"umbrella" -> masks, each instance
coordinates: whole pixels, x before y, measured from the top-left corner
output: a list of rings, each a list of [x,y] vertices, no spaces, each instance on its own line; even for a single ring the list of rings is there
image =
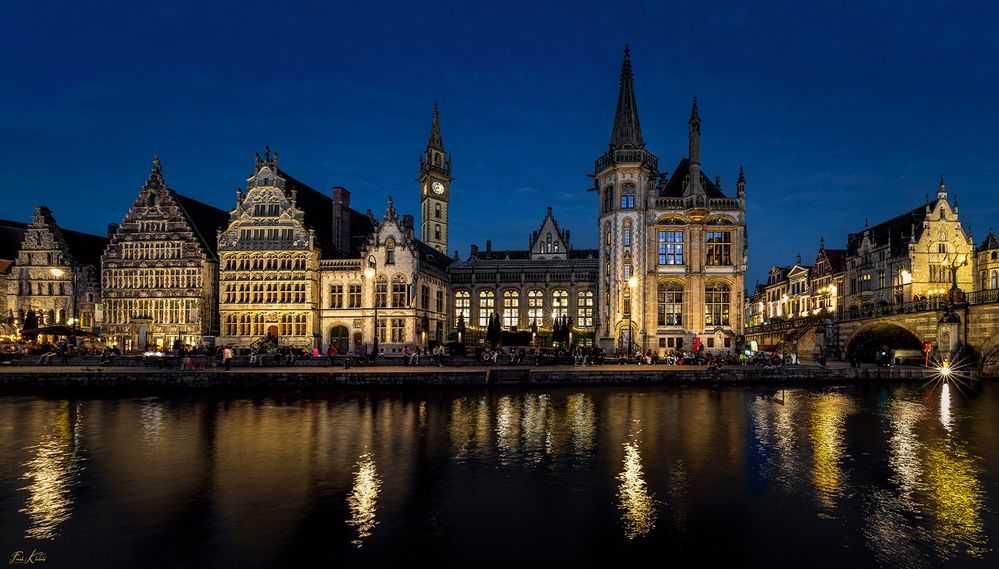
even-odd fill
[[[31,334],[29,335],[40,334],[62,336],[72,336],[74,335],[84,337],[96,337],[99,335],[92,332],[78,329],[75,330],[67,326],[59,325],[21,330],[21,334]]]

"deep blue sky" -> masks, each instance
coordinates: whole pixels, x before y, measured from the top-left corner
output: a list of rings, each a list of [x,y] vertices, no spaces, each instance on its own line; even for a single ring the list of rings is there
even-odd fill
[[[350,3],[52,2],[10,2],[5,8],[0,125],[0,167],[5,176],[0,218],[27,220],[35,204],[48,204],[64,227],[96,232],[121,219],[146,177],[153,153],[160,154],[168,183],[177,190],[229,210],[235,191],[252,172],[253,154],[267,145],[280,152],[282,168],[322,191],[339,184],[351,189],[355,208],[382,213],[389,193],[401,211],[418,214],[417,164],[428,135],[433,102],[440,101],[444,141],[454,160],[451,248],[466,256],[470,242],[523,249],[549,204],[578,247],[596,246],[596,199],[586,175],[609,142],[623,45],[631,44],[642,127],[648,147],[669,171],[687,151],[686,122],[694,95],[702,113],[702,168],[732,194],[739,164],[746,166],[750,245],[749,287],[773,264],[813,258],[820,234],[830,247],[844,245],[846,234],[920,204],[944,173],[950,190],[960,196],[961,215],[979,243],[999,213],[999,110],[997,9],[982,3],[841,3],[656,2],[537,3]]]

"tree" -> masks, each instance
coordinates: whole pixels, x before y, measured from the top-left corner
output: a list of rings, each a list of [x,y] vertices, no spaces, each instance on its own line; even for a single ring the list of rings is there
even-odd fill
[[[500,319],[498,314],[494,313],[490,316],[489,325],[488,323],[486,338],[487,342],[494,346],[500,343],[501,339],[501,332]]]

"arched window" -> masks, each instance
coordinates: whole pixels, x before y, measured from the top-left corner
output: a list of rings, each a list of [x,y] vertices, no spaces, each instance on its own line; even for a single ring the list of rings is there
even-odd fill
[[[730,303],[730,286],[726,283],[715,282],[708,285],[705,290],[705,326],[720,326],[729,325]]]
[[[568,315],[568,291],[564,289],[555,289],[552,294],[552,318],[554,319],[564,317]]]
[[[546,248],[545,252],[548,253],[552,253],[553,249],[552,239],[552,235],[549,231],[549,233],[547,233],[546,242]]]
[[[438,223],[438,225],[435,225],[434,233],[436,241],[441,239],[441,227]]]
[[[632,261],[631,256],[626,254],[624,258],[622,267],[623,269],[623,278],[626,282],[630,279],[633,273],[632,266]]]
[[[608,185],[604,188],[603,201],[603,208],[604,212],[608,212],[612,210],[613,204],[613,194],[614,194],[612,185]]]
[[[388,283],[386,277],[383,275],[379,275],[376,279],[374,287],[375,295],[375,306],[379,308],[384,308],[387,306],[388,288]]]
[[[580,290],[577,294],[577,314],[576,325],[579,327],[593,327],[593,314],[594,296],[592,290]]]
[[[621,203],[621,209],[634,209],[635,205],[635,189],[633,185],[628,184],[622,188]]]
[[[681,284],[673,282],[669,283],[659,283],[657,291],[658,326],[682,326],[683,288]]]
[[[543,297],[543,292],[538,289],[533,289],[528,291],[527,295],[528,303],[528,312],[527,319],[529,325],[536,325],[539,327],[543,325],[544,320]]]
[[[993,251],[991,254],[991,258],[992,260],[996,260],[999,259],[999,252]]]
[[[436,205],[435,203],[435,218],[440,219],[442,214],[442,209],[441,204],[437,203]]]
[[[604,237],[605,245],[609,247],[612,241],[612,235],[610,223],[609,222],[605,224],[604,231]]]
[[[991,275],[991,287],[989,288],[995,289],[999,288],[999,272],[995,271],[993,271]]]
[[[623,247],[627,248],[631,247],[633,225],[631,219],[625,219],[623,226],[622,241]]]
[[[478,314],[479,326],[483,328],[489,326],[489,320],[495,309],[495,295],[493,291],[487,290],[479,291],[478,302]]]
[[[470,324],[470,292],[466,290],[460,290],[455,292],[455,297],[454,301],[455,309],[455,326],[458,326],[460,320],[466,325]]]
[[[519,325],[519,292],[516,290],[507,290],[503,292],[503,311],[502,318],[504,327],[511,329]]]

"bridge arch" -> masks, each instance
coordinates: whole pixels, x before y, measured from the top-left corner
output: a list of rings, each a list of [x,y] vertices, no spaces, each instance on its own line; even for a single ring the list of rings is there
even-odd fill
[[[923,342],[918,333],[902,323],[891,321],[880,320],[863,325],[852,334],[845,344],[846,352],[849,357],[855,357],[861,361],[873,361],[877,350],[882,346],[887,346],[892,350],[907,349],[920,350]]]

